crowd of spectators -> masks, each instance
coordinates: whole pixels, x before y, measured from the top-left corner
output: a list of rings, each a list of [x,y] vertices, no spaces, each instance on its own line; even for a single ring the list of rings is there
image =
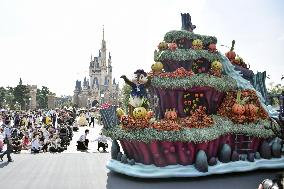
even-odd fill
[[[46,152],[61,152],[67,149],[73,136],[73,130],[77,130],[74,123],[78,113],[75,109],[54,109],[56,110],[42,111],[44,110],[30,111],[2,111],[0,115],[0,152],[3,151],[5,135],[5,127],[9,128],[11,135],[11,143],[13,153],[18,153],[24,150],[28,150],[33,153]],[[8,119],[9,124],[5,125],[7,122]]]

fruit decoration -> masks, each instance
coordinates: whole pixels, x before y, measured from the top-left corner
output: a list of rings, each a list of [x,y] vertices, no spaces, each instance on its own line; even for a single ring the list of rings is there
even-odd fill
[[[145,118],[147,114],[147,110],[143,107],[136,107],[135,109],[134,107],[133,114],[134,119],[140,119]]]
[[[163,69],[163,64],[160,62],[154,62],[156,63],[152,64],[151,68],[154,73],[161,73]]]
[[[212,117],[209,117],[206,113],[206,107],[202,106],[199,106],[195,111],[191,111],[190,114],[191,114],[190,116],[185,118],[181,118],[181,120],[180,121],[182,126],[192,128],[203,128],[208,127],[214,124]]]
[[[225,53],[226,57],[230,60],[234,60],[236,56],[236,53],[234,51],[235,39],[234,41],[233,39],[231,48],[229,52]]]
[[[177,48],[177,44],[175,43],[168,43],[168,47],[170,50],[175,51]]]
[[[238,91],[237,94],[236,102],[235,103],[232,107],[232,112],[238,115],[243,115],[245,112],[245,108],[244,104],[246,100],[247,102],[248,98],[249,97],[245,97],[242,101],[241,98],[241,91]]]
[[[194,74],[194,72],[192,70],[188,71],[184,68],[182,67],[178,68],[176,71],[172,72],[167,72],[159,74],[159,77],[170,78],[177,78],[182,77],[193,76]]]
[[[208,46],[208,51],[212,53],[218,52],[217,51],[216,44],[213,43]]]
[[[158,46],[158,48],[160,51],[163,50],[167,50],[168,48],[168,44],[167,43],[163,41],[164,42],[160,42]]]
[[[192,44],[192,48],[196,50],[201,50],[203,47],[203,43],[200,39],[196,39],[194,40],[193,40]]]
[[[172,120],[176,120],[177,118],[177,113],[175,109],[171,110],[166,110],[165,114],[164,114],[166,119]]]
[[[124,114],[125,116],[125,112],[121,109],[123,108],[117,108],[116,111],[117,117],[120,119]]]

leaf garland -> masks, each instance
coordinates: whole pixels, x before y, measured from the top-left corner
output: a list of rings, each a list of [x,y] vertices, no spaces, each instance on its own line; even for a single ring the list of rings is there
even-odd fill
[[[159,131],[152,128],[148,128],[136,130],[131,130],[127,131],[123,129],[119,126],[108,129],[102,129],[103,134],[113,139],[118,140],[122,139],[140,141],[148,143],[154,140],[165,141],[179,141],[186,142],[190,141],[196,143],[213,140],[217,138],[222,135],[229,134],[244,134],[255,137],[264,138],[275,137],[274,133],[270,130],[265,129],[265,127],[270,127],[270,120],[261,120],[256,124],[252,123],[246,124],[235,124],[230,120],[228,118],[215,115],[211,115],[214,121],[214,125],[210,127],[206,128],[184,128],[179,131]]]
[[[183,30],[173,30],[168,32],[167,32],[164,37],[164,41],[168,43],[171,43],[176,41],[180,39],[187,38],[185,39],[191,40],[200,39],[203,43],[204,44],[208,45],[212,43],[216,44],[217,42],[217,38],[213,36],[208,36],[204,35],[196,34],[195,33]]]
[[[219,91],[225,92],[228,91],[237,89],[237,83],[234,79],[229,76],[225,75],[223,75],[220,77],[218,77],[207,74],[201,73],[203,74],[197,74],[189,77],[175,78],[164,78],[156,76],[153,77],[151,81],[152,86],[159,88],[180,89],[189,89],[193,87],[199,86],[200,87],[206,86],[214,88]]]
[[[212,53],[206,50],[202,50],[186,49],[176,49],[175,51],[167,50],[158,51],[154,52],[154,59],[156,62],[160,62],[165,60],[184,61],[195,60],[199,59],[204,58],[211,62],[216,61],[216,60],[221,61],[221,55],[218,53]]]

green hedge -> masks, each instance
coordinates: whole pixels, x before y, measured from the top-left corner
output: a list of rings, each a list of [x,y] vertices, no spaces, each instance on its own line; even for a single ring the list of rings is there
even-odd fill
[[[265,138],[274,137],[274,133],[270,130],[264,129],[264,126],[270,127],[270,120],[262,120],[256,124],[252,123],[243,125],[238,124],[234,124],[232,121],[227,118],[215,115],[212,115],[214,121],[214,125],[212,127],[200,129],[192,128],[186,128],[179,131],[157,131],[156,129],[148,128],[144,129],[127,131],[122,129],[120,126],[116,126],[109,129],[103,129],[103,134],[116,140],[122,139],[131,140],[142,141],[147,143],[154,140],[165,141],[180,141],[185,142],[189,141],[197,143],[201,143],[201,142],[213,140],[217,138],[222,135],[229,134],[247,134],[247,135],[261,138]]]
[[[200,39],[203,43],[203,44],[207,45],[212,43],[216,44],[217,42],[217,38],[213,36],[209,36],[196,34],[188,31],[182,30],[172,30],[174,31],[170,31],[165,34],[164,39],[165,42],[170,43],[180,39],[185,38],[191,40]]]
[[[208,74],[197,74],[189,77],[179,78],[170,78],[154,77],[151,81],[151,83],[154,87],[159,88],[163,88],[174,89],[179,88],[188,89],[197,86],[206,86],[214,88],[219,91],[225,92],[228,91],[237,89],[237,82],[232,78],[228,76],[224,75],[220,77],[213,76]]]
[[[195,60],[199,59],[204,58],[211,62],[215,61],[216,60],[221,61],[221,55],[218,53],[212,53],[206,50],[202,50],[186,49],[176,49],[175,51],[167,50],[159,51],[155,51],[154,56],[154,60],[157,61],[171,60],[176,61],[184,61]]]

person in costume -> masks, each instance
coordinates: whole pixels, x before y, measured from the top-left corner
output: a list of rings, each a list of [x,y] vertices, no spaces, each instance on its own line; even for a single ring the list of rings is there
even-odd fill
[[[81,113],[78,119],[78,125],[81,126],[87,126],[88,124],[88,123],[84,114],[85,113]]]

